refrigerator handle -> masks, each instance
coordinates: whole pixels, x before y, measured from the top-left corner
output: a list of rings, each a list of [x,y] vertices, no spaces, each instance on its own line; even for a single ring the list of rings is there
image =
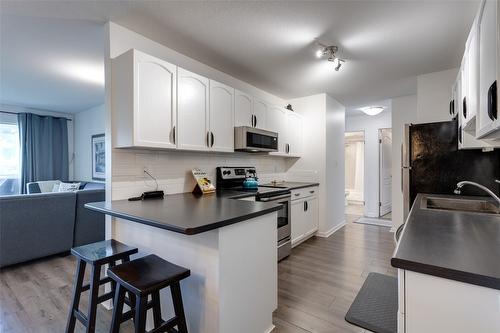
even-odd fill
[[[400,185],[401,189],[401,193],[403,193],[403,172],[404,168],[403,159],[403,143],[401,143],[400,150],[400,158],[401,170]]]

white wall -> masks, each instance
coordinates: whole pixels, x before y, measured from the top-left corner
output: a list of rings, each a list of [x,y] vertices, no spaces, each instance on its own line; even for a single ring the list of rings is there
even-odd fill
[[[68,175],[70,180],[74,179],[74,121],[74,115],[70,113],[54,112],[54,111],[23,107],[13,105],[5,104],[0,104],[0,110],[9,112],[18,113],[31,113],[41,115],[45,115],[57,117],[63,117],[68,119],[71,121],[67,121],[68,133],[68,150],[69,166],[69,170]]]
[[[295,110],[304,117],[303,124],[303,153],[301,158],[297,160],[287,160],[287,179],[301,181],[314,181],[320,183],[319,192],[319,236],[327,236],[345,223],[344,210],[344,140],[345,108],[331,97],[325,94],[315,95],[289,100]]]
[[[327,195],[326,202],[327,220],[323,230],[334,230],[345,223],[345,179],[344,144],[345,122],[345,107],[337,101],[328,95],[326,95],[326,183]]]
[[[365,203],[364,212],[365,216],[372,217],[379,217],[379,135],[378,130],[382,128],[392,128],[391,113],[391,107],[389,107],[378,115],[374,116],[362,115],[346,116],[345,132],[364,131],[365,135],[365,148],[364,187],[364,199]]]
[[[158,180],[161,189],[168,193],[190,192],[193,188],[194,184],[191,173],[192,168],[198,167],[207,171],[210,177],[215,181],[215,167],[224,165],[237,166],[255,165],[263,182],[275,179],[283,179],[286,167],[285,162],[283,158],[241,153],[227,154],[222,154],[191,152],[177,152],[119,149],[111,149],[111,141],[112,124],[106,128],[107,142],[107,151],[112,151],[111,158],[106,160],[107,166],[107,191],[112,193],[106,198],[115,200],[137,195],[146,190],[151,190],[154,185],[148,178],[144,176],[143,169],[147,168]],[[109,57],[113,58],[130,49],[135,48],[144,52],[178,65],[184,68],[238,89],[277,105],[286,105],[284,100],[270,94],[177,52],[148,38],[116,24],[110,21],[107,26],[108,36],[107,52]],[[110,90],[109,84],[106,88],[106,120],[110,122],[111,107],[110,103]],[[108,57],[106,64],[106,82],[110,84],[110,62]]]
[[[417,121],[417,95],[411,95],[395,98],[392,101],[392,138],[393,142],[392,149],[392,218],[393,228],[396,228],[403,223],[403,196],[401,188],[401,146],[403,143],[403,130],[405,124],[414,123]]]
[[[452,119],[448,112],[449,110],[449,103],[451,99],[452,86],[456,79],[458,74],[458,68],[421,75],[417,76],[417,123],[444,121]]]
[[[74,180],[92,181],[92,167],[91,144],[91,139],[92,135],[105,133],[105,108],[103,104],[75,114],[74,125],[74,150],[75,154],[74,163]]]

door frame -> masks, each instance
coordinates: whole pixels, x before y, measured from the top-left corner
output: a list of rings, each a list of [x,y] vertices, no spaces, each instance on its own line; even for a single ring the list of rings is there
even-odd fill
[[[381,134],[383,130],[390,130],[391,132],[391,139],[392,137],[392,127],[386,128],[388,127],[384,127],[382,128],[378,128],[378,161],[378,191],[378,200],[379,204],[378,211],[379,218],[380,218],[384,215],[381,215],[381,194],[382,184],[381,180],[382,162],[381,156],[382,150],[381,151],[382,138]],[[392,178],[391,180],[391,192],[392,190]],[[389,212],[392,212],[392,201],[391,204],[391,211]],[[392,164],[391,166],[391,176],[392,174]],[[392,155],[391,157],[391,165],[392,163]],[[392,148],[392,141],[391,143],[391,150]],[[392,193],[391,195],[391,202],[392,200]],[[384,214],[385,215],[389,213]]]
[[[345,162],[345,138],[346,134],[351,133],[362,133],[363,137],[363,141],[362,139],[363,145],[363,182],[362,191],[363,199],[362,203],[363,207],[363,216],[366,216],[366,132],[363,128],[359,130],[351,130],[349,131],[345,130],[344,133],[344,164]],[[344,179],[345,177],[345,169],[344,171]],[[345,192],[346,188],[344,185],[344,190]]]

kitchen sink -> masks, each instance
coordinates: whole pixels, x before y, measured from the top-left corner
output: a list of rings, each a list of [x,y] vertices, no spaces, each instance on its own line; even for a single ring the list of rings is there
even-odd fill
[[[422,197],[421,208],[428,209],[445,210],[456,211],[473,212],[491,214],[500,214],[500,209],[498,205],[494,202],[487,200],[481,199],[477,200],[473,199],[457,198],[448,198],[427,196],[429,197]]]

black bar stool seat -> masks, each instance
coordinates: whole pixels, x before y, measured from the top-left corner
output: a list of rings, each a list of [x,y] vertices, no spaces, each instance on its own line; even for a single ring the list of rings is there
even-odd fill
[[[153,308],[154,328],[152,332],[158,333],[161,332],[175,332],[173,329],[176,325],[179,333],[187,333],[187,328],[182,301],[180,286],[180,281],[190,276],[190,270],[169,262],[155,255],[149,255],[108,269],[108,276],[117,283],[114,301],[113,317],[110,332],[115,333],[119,332],[119,327],[121,323],[131,318],[122,314],[124,302],[125,292],[132,292],[135,296],[136,301],[134,322],[136,333],[145,333],[146,313],[148,309]],[[175,316],[169,320],[165,321],[161,318],[160,289],[170,286],[174,308]],[[151,295],[152,301],[148,302],[149,295]]]
[[[73,298],[68,317],[65,333],[74,333],[77,318],[86,328],[86,332],[91,333],[95,332],[95,328],[97,305],[108,300],[113,299],[115,294],[116,284],[110,277],[105,277],[101,279],[101,267],[107,264],[113,268],[120,260],[122,263],[130,261],[130,256],[138,252],[137,248],[131,247],[112,239],[75,247],[71,249],[71,253],[77,258],[77,269],[74,282]],[[86,315],[79,310],[80,294],[90,289],[88,310]],[[91,270],[90,283],[83,286],[86,264],[91,265]],[[107,283],[111,283],[111,291],[99,296],[99,286]]]

